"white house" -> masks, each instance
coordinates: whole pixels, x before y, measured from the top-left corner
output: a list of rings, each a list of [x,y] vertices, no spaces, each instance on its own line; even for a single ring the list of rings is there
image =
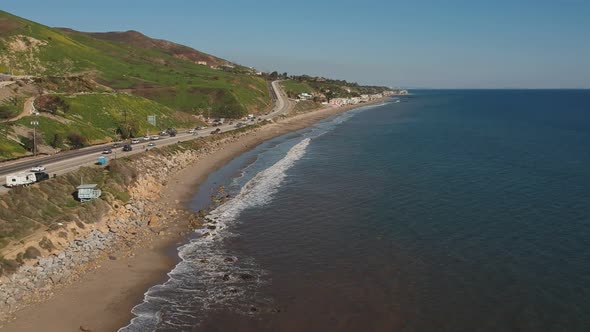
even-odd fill
[[[314,97],[312,95],[305,92],[298,94],[298,98],[301,100],[310,100]]]

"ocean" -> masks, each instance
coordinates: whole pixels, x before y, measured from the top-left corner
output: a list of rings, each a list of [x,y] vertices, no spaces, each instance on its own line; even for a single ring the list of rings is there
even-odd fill
[[[213,173],[195,193],[190,206],[195,212],[208,206],[210,198],[221,190],[228,195],[228,200],[209,213],[210,223],[178,250],[182,261],[169,274],[169,281],[146,292],[144,302],[133,309],[136,318],[120,331],[583,331],[590,331],[590,90],[425,90],[378,105],[353,110],[323,121],[311,127],[267,141]]]

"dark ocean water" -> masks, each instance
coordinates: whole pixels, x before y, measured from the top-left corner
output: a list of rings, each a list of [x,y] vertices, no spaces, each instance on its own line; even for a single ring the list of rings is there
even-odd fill
[[[179,250],[184,261],[170,274],[172,280],[147,292],[146,302],[133,310],[139,317],[126,330],[199,331],[590,331],[590,91],[496,91],[420,91],[397,102],[354,111],[309,128],[274,139],[232,162],[210,178],[195,195],[194,208],[200,208],[212,189],[223,183],[233,198],[211,214],[217,229],[195,239]]]

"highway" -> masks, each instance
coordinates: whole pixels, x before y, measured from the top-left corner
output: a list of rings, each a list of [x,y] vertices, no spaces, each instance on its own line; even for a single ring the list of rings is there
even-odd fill
[[[4,185],[6,175],[23,171],[28,171],[32,166],[42,165],[46,167],[46,171],[50,176],[59,175],[75,170],[82,166],[96,163],[98,158],[106,148],[111,148],[114,143],[109,143],[80,149],[61,152],[54,155],[0,163],[0,184]],[[180,132],[174,137],[160,137],[160,139],[151,141],[158,147],[174,144],[178,142],[190,140],[211,135],[212,131],[218,128],[223,132],[230,131],[235,129],[235,125],[226,124],[221,126],[199,130],[195,135],[187,132]],[[257,117],[257,119],[267,120],[282,115],[289,111],[291,105],[287,98],[279,86],[279,81],[273,81],[271,85],[275,95],[277,96],[274,107],[268,114]],[[112,154],[106,155],[108,159],[114,159],[143,152],[148,149],[147,145],[149,142],[143,140],[138,144],[132,144],[133,150],[128,152],[123,152],[122,147],[123,143],[119,143],[121,147],[112,150]],[[4,193],[9,190],[3,186],[0,189],[0,194]],[[249,125],[257,123],[258,121],[243,121]],[[234,120],[235,124],[241,120]]]

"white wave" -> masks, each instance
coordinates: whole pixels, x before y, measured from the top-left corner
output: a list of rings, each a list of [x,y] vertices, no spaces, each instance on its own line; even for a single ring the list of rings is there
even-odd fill
[[[298,160],[305,154],[306,147],[308,146],[311,139],[306,138],[291,148],[285,157],[270,167],[258,174],[244,185],[239,194],[210,213],[209,218],[212,219],[218,218],[222,222],[227,222],[235,219],[243,210],[253,207],[261,206],[271,201],[273,196],[286,176],[286,171]]]
[[[178,328],[189,328],[198,323],[195,311],[201,311],[198,307],[205,310],[215,305],[222,305],[226,303],[234,303],[244,298],[245,291],[254,294],[265,273],[249,258],[237,258],[227,251],[219,240],[231,235],[228,228],[245,209],[262,206],[270,202],[286,177],[286,171],[304,156],[311,139],[305,138],[290,149],[283,158],[268,168],[258,173],[243,186],[237,195],[212,211],[207,217],[209,223],[204,228],[197,231],[201,236],[179,248],[179,256],[182,260],[168,275],[170,279],[163,284],[155,286],[149,289],[144,296],[144,302],[132,310],[135,316],[127,327],[120,328],[120,332],[155,330],[162,325]],[[253,277],[253,282],[244,283],[234,277],[246,274]],[[226,276],[233,278],[226,283],[218,281]]]

